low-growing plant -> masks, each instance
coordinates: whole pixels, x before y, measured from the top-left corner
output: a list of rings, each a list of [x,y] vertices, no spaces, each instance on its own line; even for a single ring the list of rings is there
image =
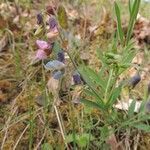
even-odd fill
[[[101,115],[100,118],[100,125],[96,128],[100,131],[99,136],[100,142],[96,144],[103,148],[106,146],[104,142],[107,142],[109,137],[120,131],[125,131],[129,134],[134,128],[148,132],[150,131],[149,123],[146,121],[150,119],[145,108],[147,97],[144,98],[138,113],[135,113],[136,105],[136,100],[133,100],[129,106],[127,111],[119,111],[115,108],[115,104],[120,100],[122,100],[121,96],[122,90],[127,87],[129,96],[131,91],[141,79],[140,74],[139,75],[140,69],[137,74],[127,81],[120,81],[119,79],[122,74],[128,69],[133,66],[132,61],[137,51],[134,47],[134,42],[131,38],[133,29],[137,16],[139,9],[140,4],[140,0],[136,0],[132,1],[129,0],[129,11],[130,17],[128,26],[127,33],[124,33],[122,26],[121,15],[120,9],[118,4],[114,1],[114,6],[116,17],[117,28],[112,41],[108,49],[102,52],[98,46],[97,49],[97,56],[99,57],[101,64],[99,71],[96,71],[88,66],[83,64],[79,66],[70,53],[68,49],[67,37],[69,25],[65,9],[61,4],[56,11],[52,6],[46,10],[50,17],[48,22],[49,26],[48,33],[46,30],[46,24],[42,13],[37,14],[37,19],[39,27],[34,34],[40,38],[47,36],[46,37],[47,41],[43,40],[37,40],[36,43],[38,47],[35,59],[42,60],[42,64],[46,70],[50,71],[51,77],[48,82],[47,85],[49,92],[52,93],[54,101],[53,106],[55,110],[61,132],[67,148],[67,143],[73,142],[74,148],[77,146],[83,148],[88,147],[90,141],[91,141],[95,138],[89,133],[85,133],[81,135],[77,134],[73,131],[69,135],[65,135],[60,119],[57,108],[57,104],[60,102],[59,93],[61,82],[65,74],[66,66],[64,52],[68,55],[76,71],[76,73],[72,75],[73,77],[74,84],[83,86],[84,89],[83,96],[80,101],[89,107],[99,110]],[[55,60],[48,61],[47,59],[52,52],[54,52]],[[78,104],[79,101],[75,100]],[[92,138],[89,140],[90,135]],[[58,38],[59,36],[59,40],[55,40]],[[45,144],[43,147],[47,146]]]
[[[138,113],[135,113],[136,101],[137,100],[133,100],[129,107],[127,111],[122,111],[121,113],[114,107],[117,101],[121,99],[121,93],[123,88],[127,87],[130,89],[134,88],[140,80],[140,75],[138,74],[128,81],[122,82],[119,81],[119,78],[124,72],[126,70],[133,66],[132,61],[135,56],[137,50],[134,47],[134,42],[131,38],[132,32],[137,16],[140,4],[140,0],[133,0],[131,6],[131,1],[129,1],[129,6],[130,18],[128,27],[127,34],[124,33],[122,28],[121,21],[121,16],[119,7],[116,1],[114,4],[117,21],[117,33],[115,39],[111,44],[110,48],[102,53],[98,47],[97,50],[97,54],[101,62],[101,67],[98,72],[85,65],[81,65],[78,69],[86,84],[84,89],[84,93],[86,94],[85,98],[81,98],[81,102],[90,107],[97,109],[101,112],[101,116],[103,121],[103,125],[100,129],[100,135],[101,143],[107,140],[109,136],[118,131],[123,130],[127,130],[130,134],[130,130],[134,129],[134,128],[148,132],[150,132],[150,127],[148,122],[147,122],[150,118],[145,108],[145,104],[147,98],[143,99],[141,106]]]

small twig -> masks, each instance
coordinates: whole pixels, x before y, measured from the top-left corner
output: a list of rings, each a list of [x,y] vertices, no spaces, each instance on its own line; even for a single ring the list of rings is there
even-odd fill
[[[37,145],[35,149],[34,147],[34,150],[38,150],[39,147],[44,139],[46,132],[46,130],[45,130],[43,135],[41,139]]]
[[[64,142],[68,150],[68,146],[65,140],[65,136],[64,132],[60,119],[58,111],[56,105],[54,105],[54,107],[57,118],[60,129]]]
[[[5,130],[5,134],[2,142],[1,149],[2,150],[3,150],[4,145],[7,137],[8,131],[8,126],[11,120],[11,119],[15,113],[17,109],[17,108],[16,106],[13,110],[13,112],[11,112],[11,114],[6,122],[5,127],[6,125]]]
[[[138,149],[138,145],[140,138],[140,134],[138,133],[136,137],[136,139],[134,145],[134,150],[137,150]]]
[[[24,115],[22,118],[21,118],[15,122],[13,122],[14,120],[12,122],[12,124],[9,124],[7,127],[7,129],[16,124],[28,118],[29,116],[29,114]],[[44,108],[43,107],[39,108],[39,109],[35,111],[36,116],[35,117],[39,115],[38,111],[39,111]],[[1,129],[0,134],[2,131],[3,133],[6,128],[2,130]]]
[[[62,136],[65,141],[65,137],[63,129],[61,123],[60,119],[57,108],[54,104],[54,107],[57,118],[59,125]]]
[[[28,124],[21,134],[16,143],[14,147],[13,146],[13,150],[15,150],[22,137],[28,128],[29,126],[29,124]]]

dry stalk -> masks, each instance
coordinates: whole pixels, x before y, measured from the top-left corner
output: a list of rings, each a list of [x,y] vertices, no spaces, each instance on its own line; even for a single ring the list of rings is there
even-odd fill
[[[16,142],[15,147],[14,145],[13,150],[15,150],[21,139],[24,134],[28,128],[29,126],[29,124],[28,124],[21,134],[17,141]]]

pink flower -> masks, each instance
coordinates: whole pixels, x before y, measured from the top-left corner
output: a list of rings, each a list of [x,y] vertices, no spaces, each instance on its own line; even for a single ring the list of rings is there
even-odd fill
[[[50,49],[51,47],[51,46],[48,42],[40,40],[36,40],[36,43],[39,49],[45,50],[46,49]]]
[[[38,49],[38,50],[35,57],[36,58],[40,60],[46,59],[47,57],[46,52],[44,50],[40,49]]]

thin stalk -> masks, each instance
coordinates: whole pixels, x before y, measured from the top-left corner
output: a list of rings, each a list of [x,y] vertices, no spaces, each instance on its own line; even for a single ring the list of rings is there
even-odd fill
[[[104,100],[106,103],[108,92],[108,91],[112,77],[113,73],[113,68],[110,72],[109,78],[107,84],[104,96]]]
[[[58,111],[56,105],[54,105],[54,107],[57,118],[60,129],[63,139],[68,150],[68,146],[66,142],[65,135],[62,125]]]

